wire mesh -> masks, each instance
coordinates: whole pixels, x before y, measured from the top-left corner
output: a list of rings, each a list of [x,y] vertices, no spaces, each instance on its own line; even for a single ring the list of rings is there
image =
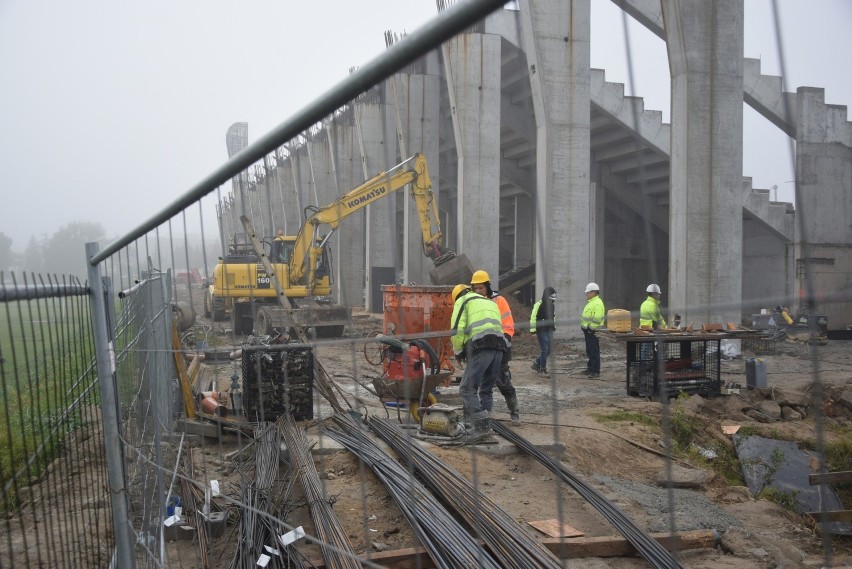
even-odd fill
[[[478,16],[497,8],[492,23],[476,17],[454,31],[401,37],[388,33],[389,55],[251,146],[245,123],[236,123],[228,133],[229,162],[143,226],[106,247],[92,261],[111,285],[109,327],[115,371],[123,479],[129,516],[135,564],[143,567],[364,566],[452,566],[459,559],[504,559],[513,566],[534,566],[591,551],[602,557],[642,553],[652,566],[715,566],[701,551],[718,543],[718,532],[738,535],[737,520],[683,507],[671,489],[680,482],[677,465],[717,471],[730,486],[743,486],[734,445],[717,432],[715,412],[765,435],[787,423],[807,421],[817,471],[840,470],[848,456],[848,398],[838,381],[852,363],[826,336],[850,302],[848,292],[824,288],[818,311],[807,279],[831,265],[797,249],[813,226],[804,226],[794,244],[774,218],[808,206],[802,203],[776,214],[764,195],[747,188],[748,207],[741,212],[742,196],[714,202],[741,217],[740,231],[714,228],[691,200],[689,232],[672,221],[685,187],[671,174],[676,144],[671,125],[597,70],[587,69],[588,2],[525,2],[506,7],[478,1]],[[424,286],[432,269],[405,189],[311,232],[308,249],[325,249],[297,267],[305,278],[290,278],[288,238],[295,238],[307,215],[419,151],[428,156],[444,246],[476,253],[475,263],[491,273],[515,315],[511,363],[489,411],[496,433],[473,437],[482,425],[467,425],[458,383],[467,368],[452,358],[451,286]],[[36,398],[25,415],[33,426],[9,458],[17,467],[4,490],[7,535],[1,565],[22,561],[69,567],[104,558],[114,542],[74,541],[69,549],[55,531],[76,518],[31,533],[24,514],[36,505],[33,481],[52,479],[65,462],[51,470],[46,450],[65,455],[49,403]],[[718,338],[627,341],[600,328],[601,375],[596,379],[580,330],[585,282],[597,281],[608,308],[623,307],[635,318],[647,283],[674,283],[687,262],[690,279],[706,284],[695,298],[673,297],[662,306],[670,322],[720,324]],[[53,351],[13,344],[14,360],[35,362],[28,374],[11,373],[7,345],[2,344],[4,403],[10,418],[20,406],[17,393],[39,389],[19,378],[41,376]],[[78,505],[104,494],[105,479],[92,477],[70,493],[37,494],[44,520],[52,519],[62,498],[112,532],[110,513]],[[532,307],[548,285],[557,288],[555,331],[546,365],[528,366],[548,343],[529,333]],[[666,1],[656,19],[642,9],[655,4],[623,2],[630,92],[636,79],[627,12],[663,36],[665,22],[676,26],[680,2]],[[746,374],[741,355],[779,357],[770,378],[779,389],[724,394],[720,390]],[[760,310],[795,305],[797,319],[784,336],[735,336]],[[79,368],[72,399],[55,404],[76,421],[91,423],[93,371]],[[652,513],[617,478],[665,485],[663,513]],[[375,450],[371,433],[358,420],[399,423],[395,454]],[[445,462],[474,492],[454,495],[438,468],[424,487],[415,470]],[[421,427],[418,412],[435,401],[449,406],[441,434]],[[521,520],[513,529],[549,551],[510,541],[492,523],[508,516]],[[828,565],[839,542],[829,538],[802,553]],[[463,509],[464,524],[453,523],[426,503]],[[330,306],[346,307],[346,317],[329,325],[320,315]],[[708,238],[703,247],[678,248],[690,231]],[[376,392],[389,378],[419,390]],[[87,323],[67,331],[67,341],[90,337]],[[416,453],[420,467],[401,459],[407,448],[432,443]],[[504,456],[506,439],[535,457]],[[771,497],[795,510],[792,495],[780,489]],[[730,301],[719,301],[716,276],[732,291]],[[566,98],[568,67],[581,87]],[[521,418],[508,434],[513,397]],[[726,272],[725,255],[737,257],[740,269]],[[744,250],[723,251],[734,233]],[[275,290],[276,278],[290,291],[291,303]],[[741,356],[723,355],[722,336]],[[758,544],[743,536],[742,558]],[[784,274],[751,283],[759,272]],[[445,375],[426,381],[433,364]],[[325,436],[330,424],[343,449]],[[25,295],[33,283],[10,287]],[[7,417],[5,433],[17,429]],[[406,356],[386,357],[395,348]]]

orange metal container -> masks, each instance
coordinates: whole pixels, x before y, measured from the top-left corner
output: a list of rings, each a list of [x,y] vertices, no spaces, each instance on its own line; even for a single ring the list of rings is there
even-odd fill
[[[444,285],[383,285],[383,328],[385,334],[407,337],[422,337],[423,333],[448,333],[451,325],[450,321],[454,304],[451,295],[453,287]],[[452,363],[453,353],[450,336],[446,335],[438,338],[427,338],[427,340],[437,352],[441,361],[441,368],[453,372],[455,368]]]

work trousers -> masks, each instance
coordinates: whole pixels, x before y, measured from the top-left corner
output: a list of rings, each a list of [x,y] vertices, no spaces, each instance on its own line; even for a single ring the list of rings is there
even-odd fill
[[[506,351],[503,354],[499,373],[496,382],[496,386],[500,392],[507,400],[512,397],[516,396],[516,391],[511,381],[511,372],[509,367],[509,363],[511,360],[511,347],[508,347]],[[491,406],[486,410],[491,411]]]
[[[540,348],[540,355],[534,361],[540,371],[545,371],[547,368],[547,360],[551,352],[551,342],[553,333],[552,329],[538,330],[536,334]]]
[[[594,329],[583,328],[586,350],[586,354],[588,358],[587,367],[588,371],[592,373],[600,373],[600,355],[599,340]]]
[[[481,411],[491,411],[493,398],[492,392],[500,372],[503,355],[503,351],[490,348],[482,348],[470,354],[461,380],[460,391],[464,406],[464,415],[468,418]]]

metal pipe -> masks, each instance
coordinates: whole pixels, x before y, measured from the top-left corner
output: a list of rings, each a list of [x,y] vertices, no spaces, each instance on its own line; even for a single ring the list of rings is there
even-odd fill
[[[117,399],[115,389],[115,375],[111,357],[110,340],[107,324],[105,301],[101,282],[100,267],[96,264],[88,266],[88,280],[92,285],[89,292],[91,316],[101,399],[101,406],[104,434],[104,443],[110,489],[113,525],[116,542],[116,557],[119,567],[132,569],[134,565],[133,546],[130,529],[122,450],[117,409]],[[86,256],[96,255],[98,250],[97,242],[86,243]]]
[[[10,287],[4,285],[0,285],[0,302],[4,303],[13,301],[76,296],[85,296],[89,294],[89,287],[78,282],[68,284],[56,282],[51,282],[48,284],[31,284],[17,285]]]

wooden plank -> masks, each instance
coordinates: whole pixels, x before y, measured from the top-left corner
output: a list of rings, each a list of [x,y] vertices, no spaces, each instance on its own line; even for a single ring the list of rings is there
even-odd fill
[[[636,554],[636,549],[622,536],[610,536],[608,537],[592,537],[576,538],[564,540],[552,539],[543,540],[542,543],[561,559],[592,557],[615,557]],[[715,547],[719,539],[718,533],[712,530],[696,530],[672,535],[668,533],[654,533],[649,535],[669,551],[710,548]]]
[[[810,516],[814,521],[821,523],[834,522],[852,522],[852,510],[835,510],[837,511],[814,512],[808,512],[806,515]]]
[[[528,521],[528,524],[551,538],[568,537],[579,537],[584,535],[584,532],[580,531],[565,523],[559,523],[559,520],[555,519],[544,520]]]
[[[172,322],[172,344],[174,357],[179,381],[184,400],[186,417],[190,419],[195,419],[196,415],[195,405],[192,394],[187,373],[186,363],[183,357],[179,334],[176,321]]]
[[[845,482],[852,482],[852,471],[838,471],[819,474],[809,474],[809,485],[816,485],[825,483],[828,484],[833,484]]]
[[[583,537],[564,539],[546,539],[541,542],[561,559],[592,557],[615,557],[635,554],[637,550],[622,536],[609,536],[607,537]],[[430,569],[436,566],[422,547],[416,547],[375,553],[370,556],[371,561],[381,566],[396,569],[407,569],[411,567],[419,567],[423,569]],[[713,530],[696,530],[673,535],[676,548],[672,548],[672,536],[667,533],[656,533],[649,535],[667,549],[679,551],[693,549],[713,548],[718,544],[719,534]],[[312,566],[318,569],[327,569],[326,563],[321,560],[315,560]]]

